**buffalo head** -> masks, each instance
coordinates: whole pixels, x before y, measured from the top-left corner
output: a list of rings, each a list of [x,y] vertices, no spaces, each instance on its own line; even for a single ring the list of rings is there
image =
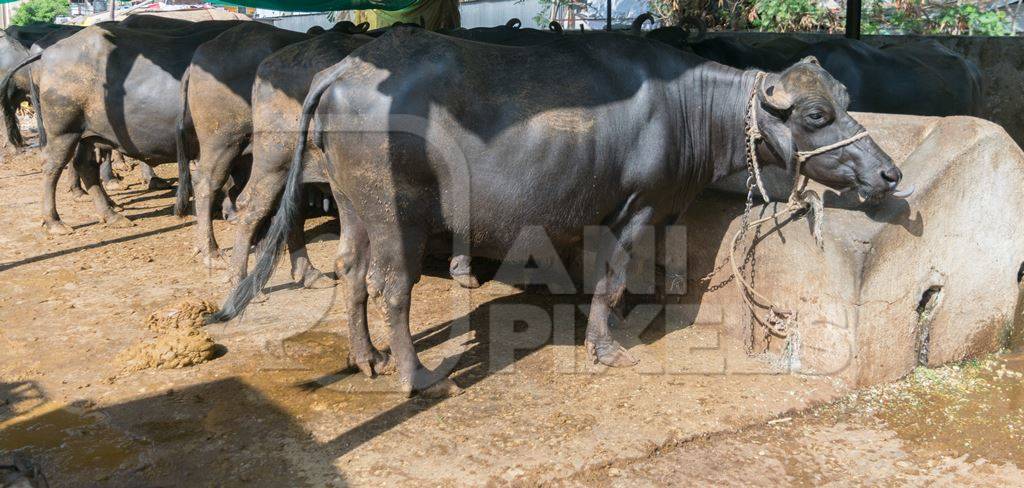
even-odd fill
[[[890,193],[900,197],[908,196],[910,192],[896,190],[903,175],[889,157],[869,136],[857,138],[865,129],[848,114],[849,97],[845,87],[821,67],[815,58],[809,56],[778,74],[768,74],[756,89],[759,105],[763,111],[757,120],[770,150],[780,160],[791,167],[803,158],[800,171],[810,178],[835,189],[856,190],[861,197],[867,200],[874,200]]]

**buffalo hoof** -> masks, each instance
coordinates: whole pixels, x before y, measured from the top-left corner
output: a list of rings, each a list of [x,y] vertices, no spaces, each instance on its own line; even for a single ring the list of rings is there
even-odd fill
[[[206,255],[205,256],[202,261],[204,265],[207,269],[216,269],[220,270],[228,268],[228,263],[221,253],[217,252],[213,252]]]
[[[324,289],[336,286],[337,282],[321,272],[315,269],[311,269],[306,272],[302,281],[302,284],[305,289]]]
[[[153,177],[155,178],[151,178],[147,184],[147,188],[150,190],[160,190],[169,189],[174,186],[166,180],[158,177]]]
[[[54,235],[70,235],[75,231],[69,226],[60,221],[50,221],[48,222],[44,222],[43,225],[46,229],[49,234]]]
[[[602,342],[596,344],[588,340],[586,344],[588,354],[595,359],[595,362],[611,367],[622,368],[631,367],[640,362],[635,358],[624,348],[615,341]]]
[[[110,208],[115,212],[119,213],[124,211],[124,207],[108,198],[107,199],[107,203]]]
[[[447,377],[425,369],[421,369],[414,375],[416,379],[410,380],[404,378],[400,380],[402,391],[409,397],[416,395],[427,398],[444,398],[457,396],[462,393],[462,389]]]
[[[452,277],[462,288],[473,289],[478,288],[480,284],[475,275],[471,274],[462,274],[460,275],[453,275]]]
[[[378,375],[388,375],[393,374],[396,370],[394,362],[391,356],[383,352],[375,350],[365,358],[358,358],[350,354],[348,360],[349,368],[356,368],[368,378],[372,378]]]
[[[123,180],[118,178],[114,178],[105,182],[103,187],[109,191],[118,191],[126,189],[127,185],[123,181]]]
[[[103,219],[103,221],[108,227],[115,228],[129,228],[135,225],[131,220],[124,216],[117,213],[115,213],[110,216]]]

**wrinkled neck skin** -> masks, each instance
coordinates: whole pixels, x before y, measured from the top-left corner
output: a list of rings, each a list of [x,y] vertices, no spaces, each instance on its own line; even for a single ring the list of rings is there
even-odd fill
[[[680,154],[684,155],[684,161],[693,165],[695,178],[690,181],[699,181],[702,188],[736,172],[746,171],[746,118],[750,97],[755,84],[757,70],[740,71],[714,63],[703,63],[688,71],[680,77],[681,102],[684,118],[682,122]],[[758,145],[758,156],[762,164],[779,162],[763,143]],[[758,107],[757,112],[759,126],[764,130],[771,116]]]

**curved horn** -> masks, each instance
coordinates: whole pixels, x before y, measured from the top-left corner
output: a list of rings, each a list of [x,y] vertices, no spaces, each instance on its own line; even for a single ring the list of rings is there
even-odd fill
[[[770,75],[765,77],[758,88],[758,97],[760,102],[775,110],[784,111],[789,110],[792,106],[793,102],[792,98],[779,82],[781,78],[777,75]],[[769,78],[774,78],[774,81],[769,82]]]
[[[902,198],[906,198],[912,195],[916,189],[915,185],[910,184],[909,187],[904,188],[893,191],[892,194],[895,197]]]
[[[704,21],[698,17],[694,16],[688,16],[681,19],[679,25],[682,26],[688,26],[696,29],[698,34],[692,39],[688,38],[688,42],[694,43],[702,40],[705,38],[707,31],[707,27]],[[691,30],[686,28],[684,28],[688,35],[690,34]]]
[[[551,31],[555,32],[560,34],[563,33],[563,29],[560,23],[556,21],[551,21],[548,26]]]
[[[650,22],[653,24],[655,20],[652,14],[648,12],[645,12],[635,18],[631,25],[631,32],[636,35],[641,35],[643,26],[646,22]]]
[[[512,29],[519,29],[521,26],[521,21],[517,18],[511,18],[506,22],[505,26]]]

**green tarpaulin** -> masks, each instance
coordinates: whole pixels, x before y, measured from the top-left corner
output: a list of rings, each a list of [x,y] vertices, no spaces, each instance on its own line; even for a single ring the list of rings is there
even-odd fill
[[[416,4],[418,0],[237,0],[233,1],[221,0],[213,0],[213,4],[251,7],[282,11],[307,12],[323,12],[330,11],[376,9],[390,11],[400,10]],[[13,2],[18,0],[0,0],[0,4]]]
[[[373,9],[392,11],[400,10],[415,4],[419,0],[218,0],[211,2],[216,4],[242,6],[283,11],[314,12]]]

